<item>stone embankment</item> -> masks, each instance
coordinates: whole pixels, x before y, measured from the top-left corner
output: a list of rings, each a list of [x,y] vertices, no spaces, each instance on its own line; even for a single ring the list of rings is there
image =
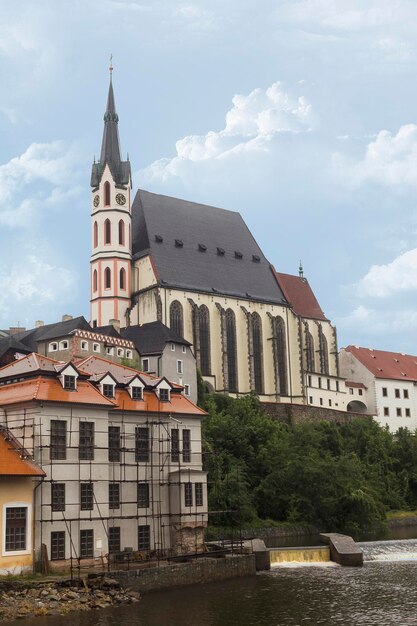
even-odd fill
[[[88,583],[81,581],[74,582],[63,580],[50,582],[22,581],[8,581],[0,582],[0,620],[8,620],[28,617],[50,615],[64,615],[73,611],[86,611],[139,602],[140,594],[123,588],[120,583],[112,578],[98,576],[94,578],[89,577]]]

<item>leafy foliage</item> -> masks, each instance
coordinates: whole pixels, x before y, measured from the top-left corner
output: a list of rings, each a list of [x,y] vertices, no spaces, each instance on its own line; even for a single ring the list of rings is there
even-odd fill
[[[208,414],[203,423],[203,435],[205,468],[209,473],[209,507],[212,512],[210,524],[222,526],[256,525],[267,519],[282,522],[308,523],[325,530],[355,532],[384,524],[387,511],[402,508],[417,508],[417,435],[403,428],[394,435],[367,416],[341,425],[327,420],[288,425],[275,421],[264,415],[256,396],[235,399],[219,395],[204,395],[201,401]]]

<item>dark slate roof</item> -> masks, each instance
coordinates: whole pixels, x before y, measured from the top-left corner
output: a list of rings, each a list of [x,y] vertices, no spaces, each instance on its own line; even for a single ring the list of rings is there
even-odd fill
[[[118,126],[119,119],[116,111],[112,81],[110,81],[106,111],[104,118],[104,127],[101,151],[100,160],[98,163],[94,163],[92,167],[91,184],[92,187],[98,187],[106,164],[108,164],[116,185],[128,185],[131,177],[131,172],[130,161],[121,161],[121,156]]]
[[[94,327],[93,330],[96,333],[101,334],[107,336],[120,338],[121,334],[116,330],[112,324],[109,325],[100,327]]]
[[[133,253],[135,259],[150,253],[157,273],[158,282],[163,286],[221,294],[276,303],[287,303],[275,278],[272,267],[265,257],[239,213],[144,191],[138,190],[132,207]]]
[[[16,339],[14,335],[9,336],[4,338],[0,338],[0,358],[10,350],[13,350],[20,353],[26,354],[30,352],[30,349],[25,345]]]
[[[31,350],[36,352],[38,348],[38,342],[53,339],[60,337],[64,337],[76,329],[92,331],[92,329],[90,325],[83,316],[79,316],[70,320],[55,323],[41,326],[37,328],[24,331],[15,334],[14,337],[20,342],[26,346]]]
[[[140,355],[155,354],[161,354],[167,343],[175,343],[190,346],[191,344],[161,322],[156,321],[139,326],[131,326],[121,329],[121,334],[123,338],[128,339],[134,342],[136,348]]]

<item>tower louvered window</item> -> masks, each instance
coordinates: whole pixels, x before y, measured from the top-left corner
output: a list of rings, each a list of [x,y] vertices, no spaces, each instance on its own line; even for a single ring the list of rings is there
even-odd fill
[[[263,363],[262,340],[262,323],[259,314],[253,313],[251,317],[253,344],[253,357],[254,379],[255,391],[259,394],[263,394]]]
[[[119,235],[119,245],[124,245],[125,243],[125,225],[123,220],[120,220],[118,225]]]
[[[236,331],[236,322],[234,313],[230,308],[226,312],[226,335],[227,357],[228,390],[233,392],[237,390],[237,354]]]
[[[119,276],[119,286],[121,290],[124,290],[126,287],[126,273],[124,268],[123,267],[120,271]]]
[[[105,287],[106,289],[110,289],[111,287],[111,272],[110,268],[107,267],[105,270],[104,277]]]
[[[96,221],[94,222],[93,233],[94,243],[94,247],[95,249],[98,245],[98,225]]]
[[[320,368],[322,374],[329,374],[329,370],[328,347],[327,340],[320,327],[319,341],[320,343]]]
[[[202,375],[211,375],[210,343],[210,317],[208,308],[204,305],[202,305],[199,310],[200,344],[200,367]]]
[[[104,243],[106,244],[110,244],[111,242],[111,224],[109,219],[106,219],[104,223]]]
[[[305,334],[306,344],[306,368],[308,372],[315,372],[314,346],[314,340],[312,335],[306,326]]]
[[[278,374],[279,391],[280,395],[288,395],[287,359],[287,347],[285,325],[284,320],[280,317],[276,317],[274,320],[274,342],[276,363]]]
[[[98,276],[97,275],[97,270],[94,270],[93,275],[93,291],[96,292],[97,290],[97,280]]]
[[[110,206],[110,184],[109,182],[105,182],[104,189],[104,202],[105,206]]]
[[[180,302],[176,301],[173,301],[170,306],[170,328],[180,336],[183,337],[183,308]]]

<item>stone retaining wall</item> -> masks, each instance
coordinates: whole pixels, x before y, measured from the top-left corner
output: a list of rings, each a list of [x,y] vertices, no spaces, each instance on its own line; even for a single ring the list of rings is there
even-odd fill
[[[219,558],[201,558],[185,563],[176,563],[153,568],[136,570],[111,572],[111,576],[130,588],[142,592],[156,591],[169,588],[219,581],[227,579],[253,575],[256,573],[255,554],[245,555],[228,556]]]
[[[373,416],[365,414],[352,412],[339,411],[331,408],[319,407],[308,405],[302,405],[286,403],[273,403],[263,402],[261,406],[265,414],[274,419],[286,423],[301,423],[307,421],[318,421],[322,420],[331,421],[337,423],[347,423],[359,418],[369,417]]]

